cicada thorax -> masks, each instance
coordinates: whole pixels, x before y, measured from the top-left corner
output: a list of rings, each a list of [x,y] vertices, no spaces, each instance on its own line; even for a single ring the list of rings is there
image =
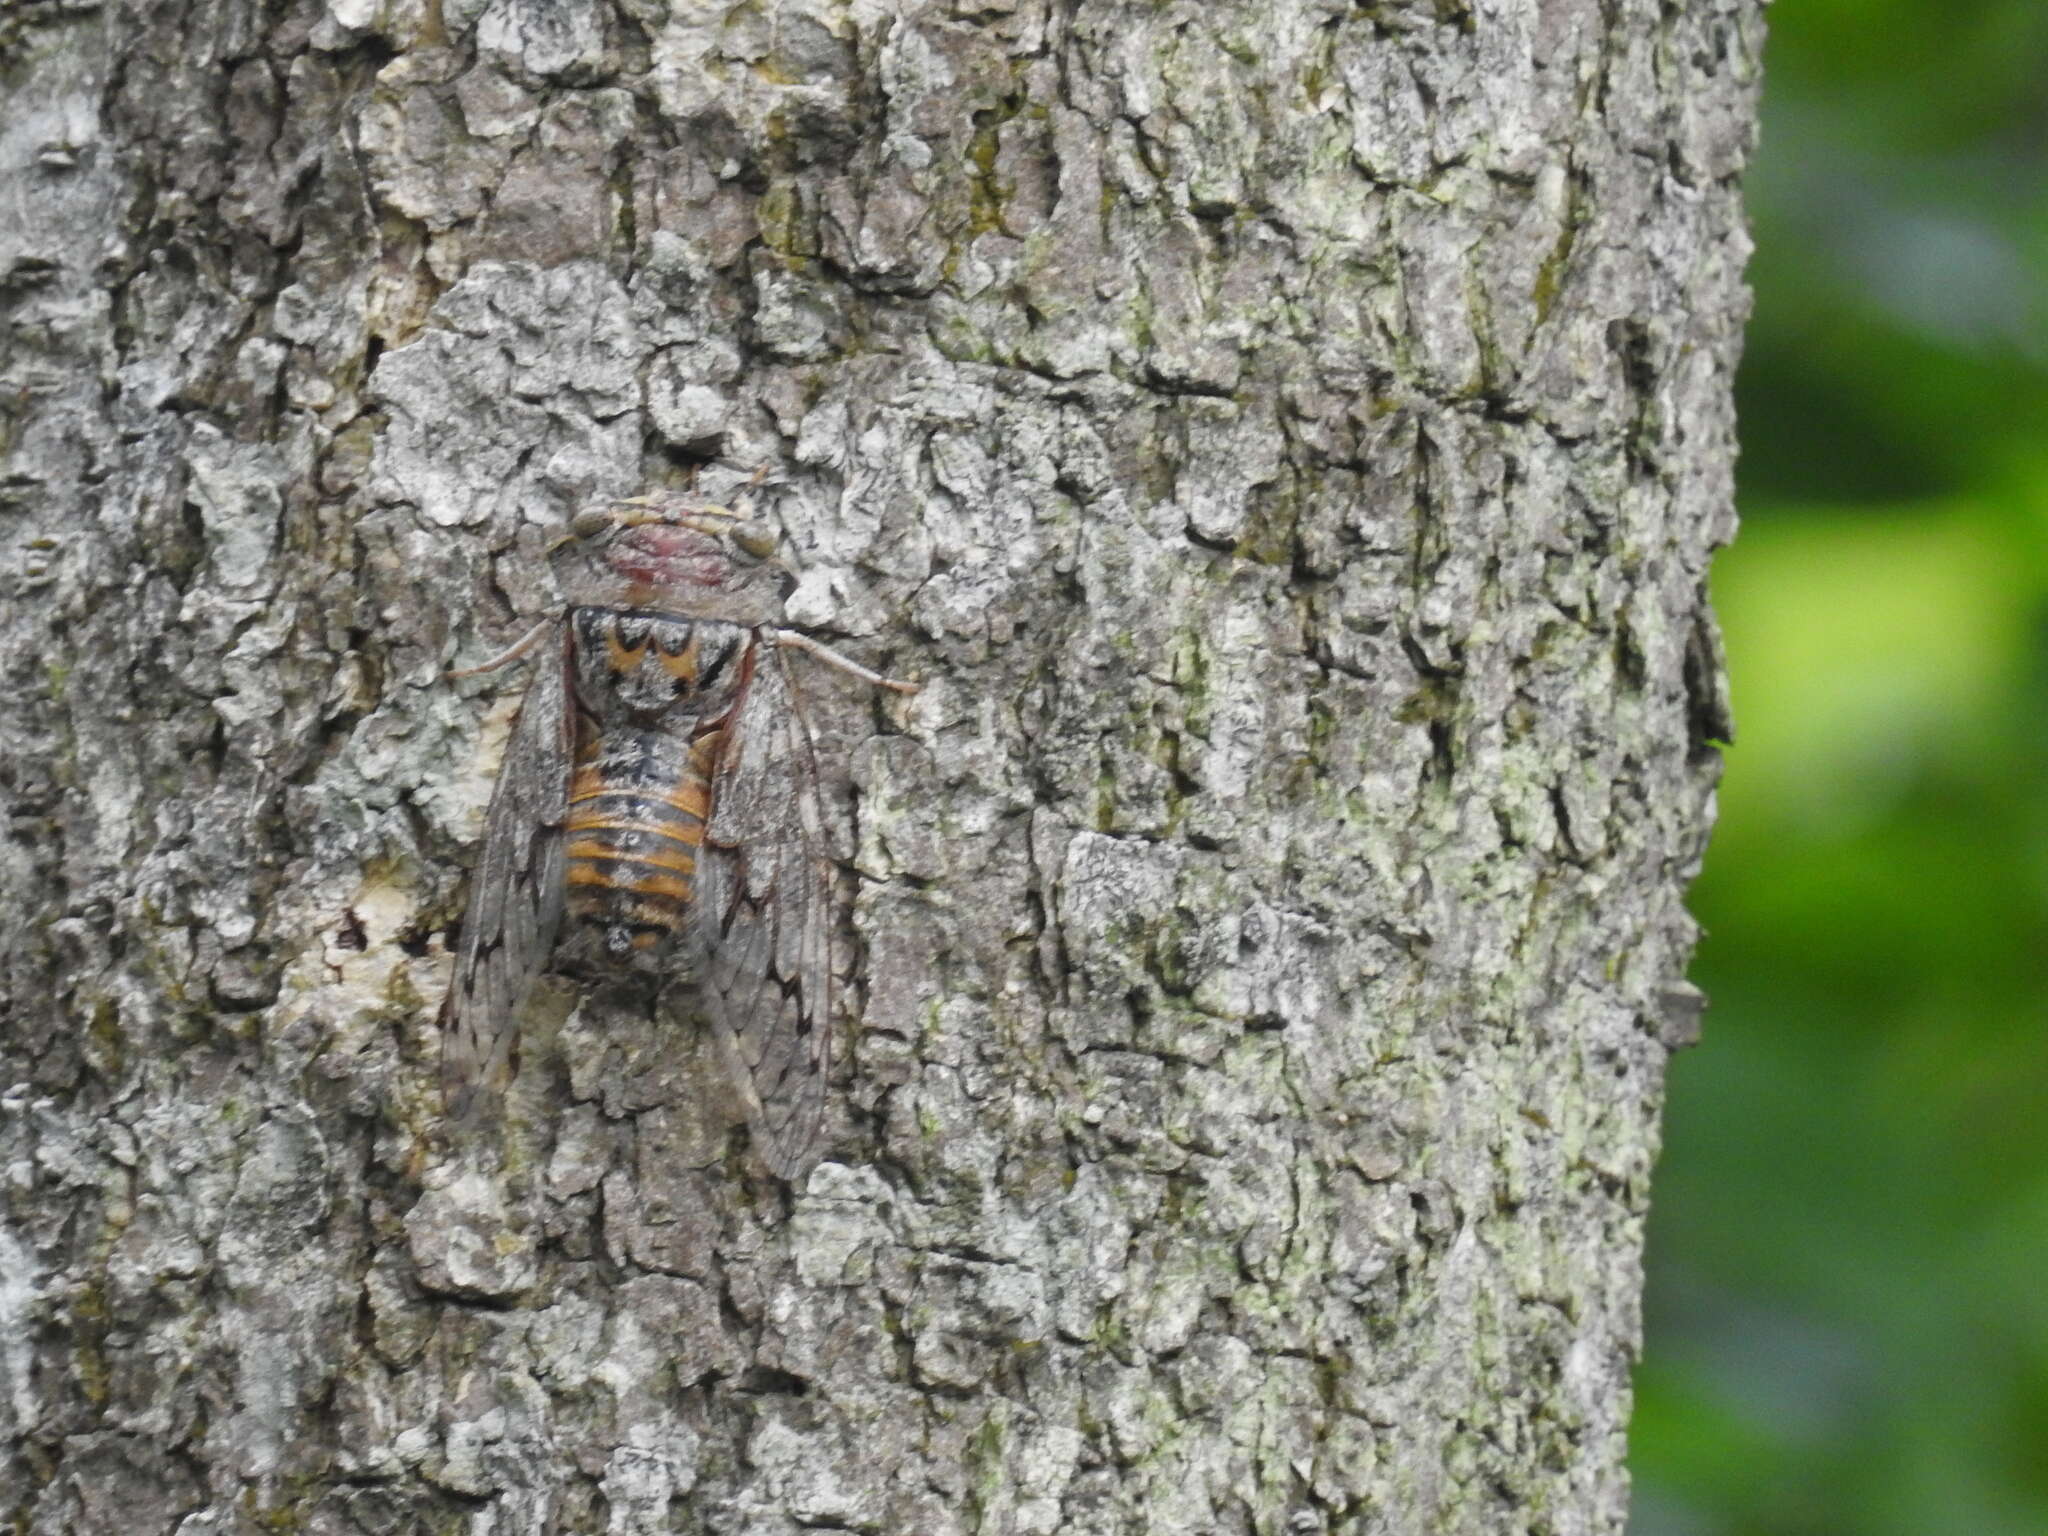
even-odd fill
[[[731,713],[752,663],[753,631],[737,624],[631,609],[577,607],[569,613],[577,732],[565,827],[566,927],[558,960],[656,970],[663,955],[687,936],[712,788]]]

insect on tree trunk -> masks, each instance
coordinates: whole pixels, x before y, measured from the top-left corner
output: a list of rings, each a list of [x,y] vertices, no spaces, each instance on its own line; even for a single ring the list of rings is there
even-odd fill
[[[1618,1533],[1642,1228],[1667,1050],[1687,1033],[1685,885],[1703,848],[1725,712],[1703,578],[1731,525],[1731,404],[1746,245],[1737,198],[1762,33],[1757,0],[1269,0],[1193,5],[624,0],[24,0],[0,19],[0,433],[2,1036],[0,1040],[0,1506],[20,1531],[1182,1533]],[[519,1069],[486,1138],[449,1133],[434,1020],[519,679],[450,682],[552,609],[544,549],[579,508],[650,490],[719,492],[766,468],[759,499],[801,572],[786,622],[923,689],[906,699],[818,667],[801,678],[821,767],[841,1002],[817,1167],[792,1188],[752,1161],[734,1092],[704,1042],[583,985],[543,983],[521,1016]]]

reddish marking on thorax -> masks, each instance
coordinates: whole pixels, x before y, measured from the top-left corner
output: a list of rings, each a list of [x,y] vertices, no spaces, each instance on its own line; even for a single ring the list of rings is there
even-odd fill
[[[728,557],[715,538],[692,529],[650,524],[629,529],[617,537],[606,557],[614,572],[630,582],[657,590],[688,586],[719,588],[724,586],[732,568]]]

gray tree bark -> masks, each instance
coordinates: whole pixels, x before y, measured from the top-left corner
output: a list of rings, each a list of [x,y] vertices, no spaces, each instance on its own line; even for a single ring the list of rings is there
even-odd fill
[[[0,1509],[23,1532],[1598,1532],[1620,1531],[1641,1235],[1665,1061],[1696,1016],[1682,891],[1704,843],[1725,709],[1703,577],[1731,525],[1731,380],[1744,304],[1737,180],[1750,137],[1762,0],[1246,0],[1242,3],[574,0],[20,0],[0,22],[0,269],[10,348],[0,370],[4,1057],[0,1062]],[[724,488],[765,464],[764,497],[804,564],[793,618],[924,689],[903,701],[806,669],[845,869],[847,999],[825,1162],[795,1191],[753,1169],[713,1060],[561,984],[535,1001],[499,1154],[451,1146],[438,1119],[434,1007],[516,681],[447,682],[547,608],[542,547],[578,505],[662,483]]]

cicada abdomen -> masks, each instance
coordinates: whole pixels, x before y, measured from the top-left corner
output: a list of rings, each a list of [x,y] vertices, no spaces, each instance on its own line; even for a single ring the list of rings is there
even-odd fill
[[[575,755],[565,817],[568,935],[578,950],[621,964],[659,962],[673,945],[686,942],[714,777],[732,710],[745,680],[753,632],[730,623],[583,606],[570,614],[577,720]]]
[[[674,497],[626,502],[580,514],[556,550],[572,552],[565,613],[477,672],[517,659],[554,634],[517,719],[489,812],[453,982],[443,1006],[444,1074],[452,1109],[465,1114],[511,1073],[518,1010],[535,977],[551,963],[570,973],[621,971],[692,984],[742,1099],[762,1161],[784,1178],[805,1169],[821,1122],[831,1016],[831,867],[823,849],[815,758],[782,650],[802,649],[873,684],[912,693],[791,630],[775,628],[788,571],[772,559],[773,536],[720,507]]]

